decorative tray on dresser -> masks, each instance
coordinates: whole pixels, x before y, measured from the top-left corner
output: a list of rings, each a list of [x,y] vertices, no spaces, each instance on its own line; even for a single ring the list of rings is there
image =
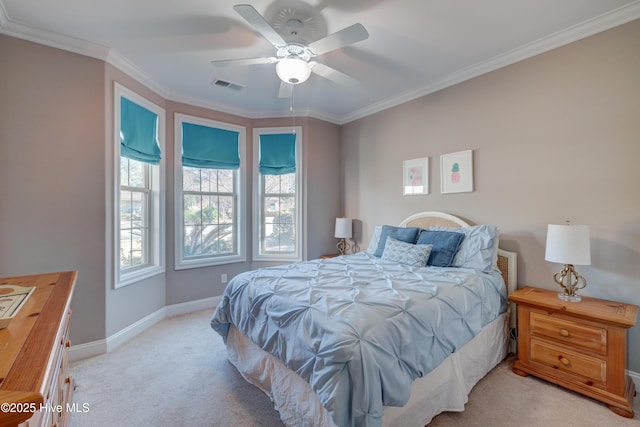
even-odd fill
[[[13,285],[21,287],[34,287],[31,294],[5,328],[0,329],[0,427],[17,426],[25,427],[46,426],[65,426],[69,424],[71,401],[74,384],[67,367],[68,361],[70,304],[77,275],[77,271],[69,271],[8,278],[0,278],[0,285]]]
[[[613,412],[625,417],[633,418],[634,383],[626,373],[627,340],[627,329],[635,325],[638,306],[582,296],[582,302],[568,302],[558,299],[557,292],[526,286],[508,297],[518,305],[518,359],[514,362],[513,371],[522,376],[533,375],[606,403]]]

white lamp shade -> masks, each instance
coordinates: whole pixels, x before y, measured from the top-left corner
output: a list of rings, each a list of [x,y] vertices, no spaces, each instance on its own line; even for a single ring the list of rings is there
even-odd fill
[[[591,265],[590,240],[589,226],[583,225],[557,225],[549,224],[547,234],[545,260],[562,264]]]
[[[276,65],[276,72],[280,79],[285,82],[291,84],[297,84],[302,83],[308,79],[311,73],[311,67],[308,62],[295,57],[293,58],[286,58],[279,61]]]
[[[336,218],[335,229],[335,238],[352,238],[352,219],[348,218]]]

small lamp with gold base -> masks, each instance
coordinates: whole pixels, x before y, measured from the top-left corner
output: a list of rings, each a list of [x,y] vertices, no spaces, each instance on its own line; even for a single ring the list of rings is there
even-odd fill
[[[583,225],[570,225],[567,221],[566,225],[548,224],[545,257],[546,261],[554,262],[564,264],[563,269],[559,272],[555,273],[553,277],[555,282],[565,290],[558,293],[558,298],[566,301],[575,302],[581,301],[581,297],[575,292],[586,287],[586,279],[578,274],[573,265],[590,265],[591,261],[590,250],[590,239],[589,226]]]
[[[341,239],[336,245],[340,255],[344,255],[349,248],[349,244],[345,240],[352,238],[352,219],[348,218],[336,218],[335,228],[335,232],[334,237]]]

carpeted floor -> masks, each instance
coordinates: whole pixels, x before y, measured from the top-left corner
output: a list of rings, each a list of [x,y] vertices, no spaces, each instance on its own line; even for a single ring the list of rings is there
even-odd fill
[[[73,413],[70,424],[75,427],[112,426],[194,427],[283,426],[267,395],[245,382],[228,361],[222,340],[208,325],[213,310],[205,310],[164,320],[134,339],[110,353],[73,363],[70,370],[77,384],[73,400],[88,411]],[[524,378],[511,373],[511,360],[507,359],[492,371],[472,390],[465,411],[461,413],[444,413],[435,418],[428,427],[509,426],[529,427],[546,426],[584,427],[589,426],[627,426],[640,427],[640,403],[637,396],[634,402],[636,415],[634,419],[626,419],[613,414],[605,405],[532,377]]]

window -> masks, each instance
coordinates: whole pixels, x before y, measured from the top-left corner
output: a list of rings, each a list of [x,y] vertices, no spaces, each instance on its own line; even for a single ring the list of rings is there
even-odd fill
[[[256,161],[254,177],[256,191],[254,215],[254,260],[293,261],[302,259],[302,220],[301,209],[302,192],[301,151],[301,127],[288,128],[268,128],[254,129],[254,157]]]
[[[154,275],[164,272],[164,162],[161,157],[164,146],[164,110],[144,98],[116,83],[114,89],[114,165],[119,165],[114,168],[114,261],[114,287],[124,286]]]
[[[175,247],[176,269],[181,269],[207,266],[246,260],[244,245],[244,229],[242,220],[244,216],[244,156],[246,141],[246,131],[244,127],[237,126],[182,114],[175,114],[175,186],[176,190],[175,199],[176,243]]]
[[[120,161],[120,262],[121,271],[147,265],[149,257],[149,221],[148,214],[151,189],[150,180],[150,165],[145,163],[121,156]]]

